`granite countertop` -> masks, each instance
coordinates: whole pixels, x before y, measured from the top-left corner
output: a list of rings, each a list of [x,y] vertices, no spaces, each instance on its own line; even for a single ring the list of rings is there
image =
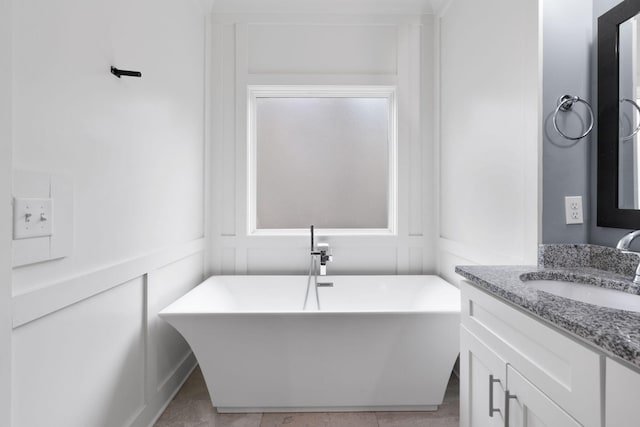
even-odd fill
[[[640,259],[639,255],[623,253],[614,249],[591,245],[540,245],[538,266],[456,266],[456,272],[470,281],[477,287],[587,342],[607,354],[640,368],[640,313],[598,306],[561,297],[527,286],[525,280],[558,280],[571,281],[620,290],[627,293],[640,295],[640,286],[633,283],[636,267]]]

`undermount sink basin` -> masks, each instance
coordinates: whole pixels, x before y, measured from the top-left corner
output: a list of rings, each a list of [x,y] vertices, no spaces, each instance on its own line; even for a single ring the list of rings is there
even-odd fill
[[[604,307],[637,312],[640,312],[640,295],[635,295],[618,290],[605,288],[573,282],[554,280],[529,280],[524,282],[526,285],[545,292],[562,297]]]

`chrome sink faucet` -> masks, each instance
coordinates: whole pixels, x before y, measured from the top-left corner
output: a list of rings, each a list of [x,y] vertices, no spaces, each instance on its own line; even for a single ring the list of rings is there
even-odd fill
[[[633,253],[637,255],[639,259],[638,265],[636,269],[634,281],[632,281],[636,284],[640,284],[640,253],[630,251],[629,249],[630,245],[634,239],[640,235],[640,230],[636,230],[625,235],[619,240],[616,246],[616,249],[620,250],[625,253]]]

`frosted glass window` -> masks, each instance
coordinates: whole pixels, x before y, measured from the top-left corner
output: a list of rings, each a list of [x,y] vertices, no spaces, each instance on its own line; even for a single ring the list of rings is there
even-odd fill
[[[306,229],[311,224],[323,229],[390,229],[393,192],[392,100],[390,96],[304,97],[255,97],[254,102],[254,180],[255,230],[289,229]]]

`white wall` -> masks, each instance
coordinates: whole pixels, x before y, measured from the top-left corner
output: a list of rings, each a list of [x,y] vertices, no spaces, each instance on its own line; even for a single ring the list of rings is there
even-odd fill
[[[436,83],[440,88],[438,105],[439,117],[438,145],[440,162],[439,183],[439,234],[438,239],[439,271],[442,276],[454,282],[460,279],[452,272],[456,264],[535,264],[538,239],[538,167],[540,136],[539,6],[537,0],[491,0],[480,2],[473,0],[452,0],[439,19],[439,76]]]
[[[11,349],[12,340],[11,309],[11,216],[11,172],[12,152],[11,135],[12,131],[11,114],[11,83],[12,79],[11,66],[11,0],[0,0],[0,425],[9,426],[11,422]]]
[[[431,121],[433,20],[431,16],[391,14],[276,14],[242,14],[222,13],[213,15],[212,38],[213,47],[212,92],[217,95],[212,101],[212,174],[211,178],[212,210],[211,214],[212,268],[214,273],[236,274],[259,273],[289,273],[306,274],[309,262],[309,237],[306,232],[296,236],[247,236],[246,143],[246,86],[250,85],[397,85],[399,127],[398,180],[398,236],[324,236],[319,240],[330,242],[335,260],[328,267],[330,273],[382,273],[399,274],[432,272],[434,268],[432,202],[433,197]]]
[[[62,259],[13,269],[13,426],[146,426],[153,420],[196,362],[187,345],[175,331],[156,317],[159,310],[202,280],[204,267],[204,190],[205,160],[204,121],[205,13],[202,2],[178,0],[57,1],[13,1],[13,169],[69,175],[74,183],[74,246],[72,255]],[[109,73],[109,65],[143,71],[142,79],[116,78]]]

